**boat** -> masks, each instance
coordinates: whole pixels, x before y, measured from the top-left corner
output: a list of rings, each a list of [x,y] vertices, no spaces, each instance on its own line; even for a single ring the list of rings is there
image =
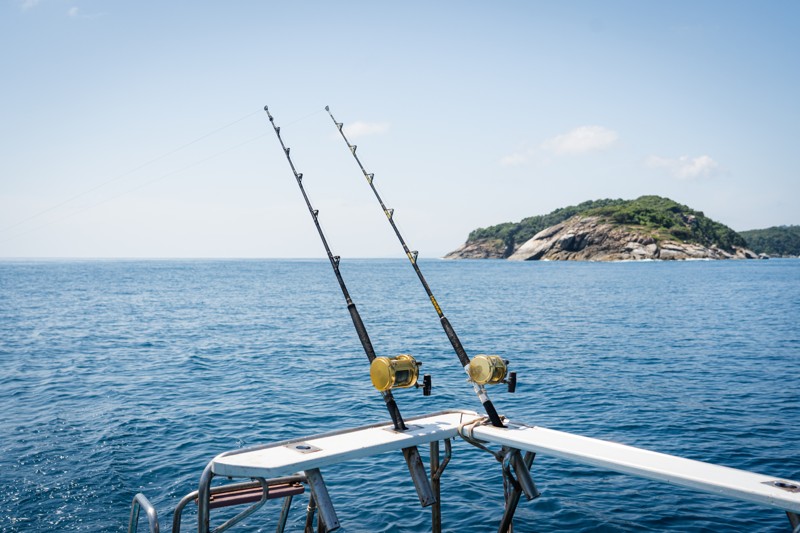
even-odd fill
[[[667,483],[751,504],[770,507],[786,514],[792,533],[800,533],[800,481],[736,469],[534,425],[502,416],[488,397],[487,387],[505,384],[511,393],[516,385],[516,375],[508,370],[509,362],[496,355],[479,355],[469,358],[421,272],[415,252],[409,249],[393,220],[394,211],[386,208],[374,184],[374,174],[367,172],[345,134],[341,123],[327,110],[371,188],[428,295],[443,328],[485,412],[481,413],[456,405],[452,409],[403,419],[391,390],[418,388],[429,395],[433,380],[428,376],[419,376],[419,362],[409,354],[377,358],[357,309],[350,297],[339,268],[340,257],[333,255],[318,220],[318,215],[303,186],[303,174],[297,171],[270,110],[264,107],[309,210],[343,294],[357,334],[369,360],[371,381],[386,403],[390,420],[288,439],[224,452],[213,457],[199,476],[198,488],[180,500],[173,512],[172,531],[178,533],[181,529],[183,512],[191,502],[197,506],[197,533],[224,532],[252,517],[268,500],[282,500],[276,531],[284,532],[294,497],[307,497],[304,531],[336,531],[342,527],[323,475],[323,470],[360,460],[401,452],[422,507],[431,507],[431,532],[442,532],[441,486],[447,465],[459,459],[453,455],[453,442],[459,439],[488,453],[487,470],[502,465],[504,504],[498,511],[497,532],[512,532],[515,512],[523,497],[530,502],[540,496],[531,469],[536,457],[550,457],[662,483]],[[150,533],[160,533],[158,513],[144,493],[137,493],[131,503],[128,533],[138,532],[141,512],[145,513]],[[212,527],[212,510],[230,507],[240,509],[237,514]],[[430,460],[426,471],[418,448],[428,446]],[[229,481],[219,484],[212,483],[225,477]],[[405,507],[403,513],[420,512]]]
[[[284,531],[292,498],[310,490],[305,531],[313,531],[315,513],[318,531],[334,531],[341,527],[322,475],[323,468],[359,459],[373,457],[413,446],[429,445],[431,454],[429,483],[433,497],[431,531],[442,532],[439,498],[442,474],[452,457],[452,441],[457,438],[484,449],[496,444],[505,477],[513,487],[508,493],[502,514],[498,513],[498,531],[510,531],[514,511],[522,496],[529,500],[540,496],[529,470],[536,456],[553,457],[659,482],[674,484],[706,493],[785,511],[793,532],[799,531],[800,482],[693,460],[560,431],[508,421],[505,428],[492,427],[485,416],[469,410],[451,410],[408,419],[409,430],[397,432],[389,421],[220,453],[210,461],[200,477],[199,488],[182,499],[174,513],[172,531],[180,531],[182,513],[187,503],[194,501],[198,507],[198,532],[223,531],[249,517],[270,499],[283,498],[277,531]],[[137,531],[139,509],[146,510],[150,532],[159,532],[157,513],[145,496],[140,493],[134,497],[128,532]],[[252,505],[216,528],[210,527],[210,511],[216,508],[248,503]],[[216,476],[248,481],[212,487],[211,482]]]

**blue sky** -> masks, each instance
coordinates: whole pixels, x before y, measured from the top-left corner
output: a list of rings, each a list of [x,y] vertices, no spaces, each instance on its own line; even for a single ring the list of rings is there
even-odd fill
[[[0,257],[320,257],[324,255],[297,187],[261,108],[268,104],[287,141],[334,250],[344,257],[398,257],[403,253],[324,109],[327,104],[348,129],[361,157],[409,243],[423,257],[438,257],[462,244],[471,229],[522,218],[591,199],[659,194],[686,204],[738,230],[799,223],[800,152],[797,148],[800,97],[800,3],[787,1],[555,2],[115,2],[46,0],[5,0],[0,6],[0,107]]]

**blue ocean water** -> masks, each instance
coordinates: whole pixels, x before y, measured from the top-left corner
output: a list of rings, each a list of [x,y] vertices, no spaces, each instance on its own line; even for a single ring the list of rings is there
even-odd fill
[[[251,445],[388,419],[380,397],[369,385],[368,366],[328,262],[320,260],[254,260],[242,261],[0,261],[0,531],[124,531],[133,494],[143,491],[158,508],[163,530],[168,530],[176,501],[195,488],[205,464],[219,452]],[[800,260],[620,263],[572,263],[420,260],[432,289],[470,354],[497,353],[510,360],[520,379],[516,394],[490,389],[497,410],[516,420],[791,479],[800,478]],[[532,467],[542,497],[519,505],[515,531],[787,531],[789,523],[782,511],[741,503],[539,456]],[[412,390],[395,394],[404,417],[452,408],[481,409],[417,279],[405,260],[342,260],[342,271],[379,354],[411,353],[424,362],[423,371],[433,374],[433,396],[426,398]],[[400,455],[390,454],[323,470],[336,510],[347,532],[429,531],[429,511],[420,508]],[[486,453],[458,440],[443,479],[444,530],[475,533],[495,530],[503,508],[500,465]],[[280,503],[271,502],[239,531],[273,531]],[[296,498],[287,531],[302,530],[306,498]],[[196,529],[194,509],[186,510],[184,531]]]

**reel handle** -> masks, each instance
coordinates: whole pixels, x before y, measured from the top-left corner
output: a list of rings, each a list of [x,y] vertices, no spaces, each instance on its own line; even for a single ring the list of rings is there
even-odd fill
[[[432,382],[431,375],[426,373],[423,377],[423,383],[422,387],[423,391],[423,396],[430,396],[431,394]]]
[[[507,381],[506,381],[509,393],[514,393],[516,388],[517,381],[517,377],[516,372],[510,372]]]

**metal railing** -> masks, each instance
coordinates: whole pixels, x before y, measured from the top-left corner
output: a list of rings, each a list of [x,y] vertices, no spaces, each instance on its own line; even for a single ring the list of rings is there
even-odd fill
[[[148,519],[150,533],[160,533],[159,523],[156,510],[143,493],[137,493],[133,499],[132,503],[128,529],[128,533],[137,533],[140,509],[144,509]]]
[[[253,513],[258,509],[269,499],[283,498],[284,502],[278,523],[278,532],[283,531],[292,499],[295,494],[303,492],[302,483],[306,483],[306,478],[303,474],[279,478],[265,479],[258,479],[254,481],[235,483],[208,488],[208,502],[204,505],[204,509],[209,509],[247,503],[255,504],[224,524],[214,529],[217,533],[224,531]],[[172,529],[173,533],[180,533],[183,511],[187,504],[194,501],[199,504],[200,490],[195,490],[183,497],[177,505],[174,512]]]

